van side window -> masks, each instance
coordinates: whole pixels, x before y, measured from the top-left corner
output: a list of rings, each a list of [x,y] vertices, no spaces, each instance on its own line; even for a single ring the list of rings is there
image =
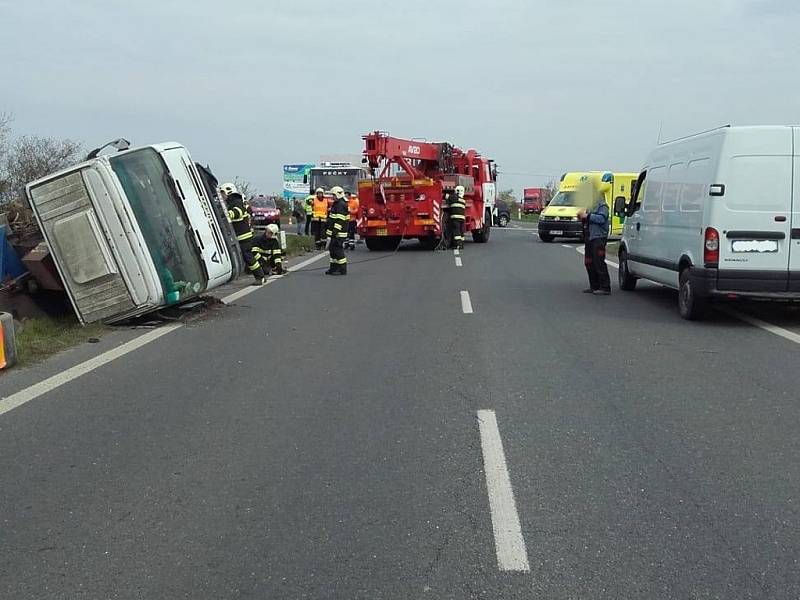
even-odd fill
[[[662,210],[665,212],[675,212],[678,210],[679,198],[681,191],[682,182],[684,178],[686,167],[684,162],[670,164],[667,180],[664,186],[662,201]]]
[[[644,212],[660,212],[665,179],[667,170],[665,166],[658,166],[649,169],[646,183],[640,196]]]
[[[704,198],[707,196],[708,188],[707,184],[711,176],[711,158],[700,158],[689,161],[684,179],[684,183],[682,187],[680,205],[680,211],[686,213],[701,212]]]

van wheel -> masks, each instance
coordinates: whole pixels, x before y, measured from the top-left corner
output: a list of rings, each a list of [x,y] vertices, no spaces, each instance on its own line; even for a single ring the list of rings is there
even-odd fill
[[[702,319],[706,311],[708,303],[706,298],[698,298],[691,284],[689,276],[689,267],[682,269],[679,278],[678,303],[679,312],[680,316],[687,320],[697,320]]]
[[[550,243],[553,241],[553,237],[551,236],[552,235],[539,233],[539,237],[541,241],[546,243]]]
[[[621,290],[627,291],[631,291],[635,290],[638,278],[632,275],[629,270],[626,251],[622,251],[619,255],[618,282]]]

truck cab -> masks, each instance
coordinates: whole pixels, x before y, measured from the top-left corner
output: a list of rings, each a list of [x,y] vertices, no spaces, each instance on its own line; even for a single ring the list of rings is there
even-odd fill
[[[229,243],[231,232],[220,208],[209,195],[208,188],[186,149],[176,142],[146,146],[95,158],[28,184],[26,191],[30,204],[79,320],[84,323],[100,321],[111,322],[145,313],[160,307],[176,303],[228,282],[239,274],[241,259],[233,254],[237,249]]]

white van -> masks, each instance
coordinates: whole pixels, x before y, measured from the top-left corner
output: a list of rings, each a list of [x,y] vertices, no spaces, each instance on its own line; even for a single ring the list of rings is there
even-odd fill
[[[82,323],[119,320],[179,302],[225,283],[238,275],[241,269],[241,257],[233,233],[221,207],[215,203],[206,171],[198,169],[185,147],[173,142],[142,147],[95,158],[28,184],[26,190],[29,201],[76,313]]]
[[[689,319],[701,318],[710,298],[755,298],[800,300],[800,128],[784,126],[735,127],[728,126],[660,145],[652,151],[637,181],[629,204],[615,203],[614,210],[627,216],[619,251],[619,285],[624,290],[633,290],[640,277],[680,290],[678,299],[680,316]]]

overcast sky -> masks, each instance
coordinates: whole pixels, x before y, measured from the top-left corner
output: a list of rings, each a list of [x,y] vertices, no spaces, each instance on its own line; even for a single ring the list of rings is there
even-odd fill
[[[399,136],[449,141],[463,148],[472,147],[497,160],[502,174],[501,189],[541,184],[567,170],[637,170],[656,141],[663,121],[663,140],[724,124],[800,124],[800,0],[679,0],[385,1],[257,0],[223,2],[148,0],[118,2],[114,0],[0,0],[0,111],[14,114],[13,131],[76,139],[91,147],[122,135],[137,145],[174,140],[186,145],[196,160],[209,164],[221,180],[239,176],[253,182],[262,193],[280,193],[283,163],[316,162],[322,154],[361,153],[361,134],[378,128]]]

